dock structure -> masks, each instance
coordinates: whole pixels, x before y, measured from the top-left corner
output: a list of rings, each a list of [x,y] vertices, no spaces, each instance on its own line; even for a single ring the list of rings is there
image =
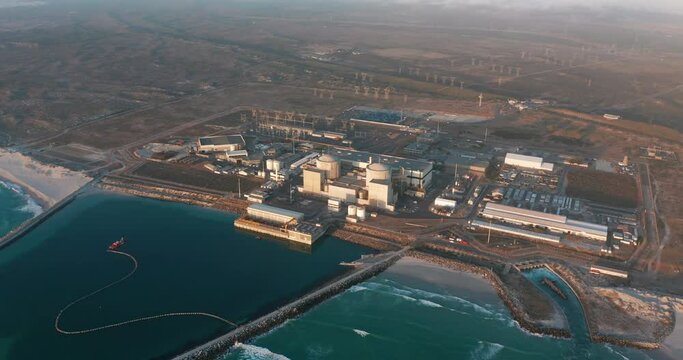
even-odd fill
[[[247,209],[247,214],[235,220],[234,225],[237,228],[274,237],[311,245],[325,233],[326,228],[320,224],[316,224],[303,221],[304,214],[299,212],[284,209],[262,204],[252,204]]]

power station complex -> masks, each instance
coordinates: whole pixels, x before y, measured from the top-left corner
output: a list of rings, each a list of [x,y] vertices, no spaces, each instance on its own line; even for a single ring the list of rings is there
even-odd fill
[[[335,149],[319,157],[314,165],[308,165],[303,170],[303,185],[300,190],[304,193],[320,196],[350,204],[362,205],[384,210],[394,211],[399,191],[407,189],[414,189],[422,192],[431,185],[432,169],[432,164],[426,161],[414,160],[355,151]],[[343,173],[343,168],[350,171]]]

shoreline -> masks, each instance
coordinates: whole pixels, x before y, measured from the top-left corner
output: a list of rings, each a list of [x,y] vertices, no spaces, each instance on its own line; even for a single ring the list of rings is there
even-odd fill
[[[41,207],[42,211],[46,211],[50,206],[54,205],[51,199],[41,192],[22,181],[13,176],[2,169],[0,169],[0,181],[19,187],[24,193],[34,201]]]
[[[438,266],[457,271],[467,272],[477,275],[486,280],[496,293],[498,297],[509,311],[514,321],[518,323],[521,329],[530,333],[540,335],[561,338],[571,338],[571,335],[567,329],[554,328],[548,327],[533,323],[528,317],[518,300],[514,298],[511,292],[503,282],[493,270],[487,268],[457,260],[417,251],[411,251],[407,256],[413,257],[419,259],[432,263]]]
[[[20,187],[36,201],[45,211],[81,188],[93,179],[81,172],[75,171],[56,165],[46,164],[20,152],[0,148],[0,179],[3,179]]]
[[[513,295],[518,290],[513,290],[499,277],[494,268],[500,264],[484,257],[470,256],[446,253],[436,248],[425,248],[426,251],[410,250],[405,256],[427,261],[443,268],[476,274],[487,280],[511,314],[513,319],[523,331],[533,334],[558,338],[571,338],[570,332],[566,329],[545,326],[533,321],[521,302]],[[182,203],[216,209],[238,215],[244,212],[249,203],[244,200],[229,198],[215,194],[201,193],[155,185],[134,180],[107,177],[98,184],[99,188],[106,191],[166,201]],[[593,316],[585,309],[585,301],[582,289],[576,289],[577,284],[561,268],[560,264],[546,263],[547,267],[556,272],[570,287],[576,294],[583,308],[591,342],[610,344],[646,350],[658,349],[666,342],[666,336],[659,343],[626,339],[615,336],[596,334]],[[358,233],[356,228],[343,226],[328,233],[330,235],[380,251],[395,250],[401,246],[405,239],[381,239],[365,233]],[[299,308],[275,324],[261,324],[258,331],[250,330],[251,335],[242,334],[230,337],[242,342],[247,341],[264,331],[269,331],[283,321],[300,315],[306,310]],[[343,291],[343,288],[333,294],[329,294],[314,304],[307,303],[307,309]],[[219,347],[224,348],[225,342]],[[219,339],[213,339],[211,343]]]

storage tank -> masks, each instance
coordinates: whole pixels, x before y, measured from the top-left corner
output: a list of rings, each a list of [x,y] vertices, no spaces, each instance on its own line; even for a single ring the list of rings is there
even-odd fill
[[[356,216],[357,214],[357,206],[355,205],[350,205],[348,206],[347,215],[350,216]]]
[[[273,159],[267,159],[266,162],[266,169],[272,171],[273,169]]]
[[[341,166],[339,160],[333,156],[329,155],[330,154],[326,154],[319,157],[316,164],[318,168],[325,171],[327,175],[328,179],[334,180],[340,177]]]
[[[367,166],[366,171],[366,182],[368,183],[375,179],[380,180],[391,180],[391,168],[384,164],[378,163],[372,163]]]
[[[358,205],[356,213],[358,218],[361,220],[365,220],[367,215],[366,214],[366,208]]]

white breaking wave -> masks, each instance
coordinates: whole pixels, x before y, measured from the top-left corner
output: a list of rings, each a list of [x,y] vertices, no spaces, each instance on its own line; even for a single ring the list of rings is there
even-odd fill
[[[448,301],[453,301],[461,305],[472,309],[476,312],[486,315],[488,319],[499,320],[508,323],[508,325],[512,325],[510,321],[501,314],[490,310],[482,306],[462,298],[448,294],[441,294],[414,288],[386,279],[382,283],[374,282],[367,282],[362,285],[356,285],[349,289],[351,292],[368,291],[372,291],[389,295],[400,297],[406,300],[426,306],[437,308],[445,308],[452,311],[462,312],[456,310],[426,299],[438,299]]]
[[[359,285],[355,285],[353,286],[346,291],[352,292],[352,293],[361,291],[368,290],[368,288],[364,286]]]
[[[357,334],[362,337],[365,337],[369,335],[371,333],[358,329],[353,329],[353,331]]]
[[[623,354],[614,349],[613,347],[608,344],[605,344],[605,347],[612,353],[621,357],[621,358],[625,360],[629,360],[629,358]]]
[[[32,198],[29,194],[25,192],[23,188],[18,185],[4,181],[0,181],[0,186],[1,186],[14,192],[20,196],[24,199],[26,203],[22,206],[16,209],[19,211],[31,213],[34,216],[36,216],[43,212],[43,209],[36,200]]]
[[[487,342],[483,341],[479,341],[477,347],[472,351],[470,355],[470,359],[475,360],[489,360],[494,358],[504,347],[503,345],[496,343]]]
[[[32,198],[31,197],[27,197],[27,204],[19,208],[19,211],[26,212],[33,214],[33,216],[37,216],[43,212],[43,208]]]
[[[237,343],[232,349],[237,351],[238,359],[247,360],[290,360],[289,358],[283,355],[275,353],[270,350],[266,348],[254,345],[248,344]]]
[[[421,304],[429,307],[442,308],[443,308],[443,306],[439,304],[428,300],[422,299],[420,299],[419,302]]]

